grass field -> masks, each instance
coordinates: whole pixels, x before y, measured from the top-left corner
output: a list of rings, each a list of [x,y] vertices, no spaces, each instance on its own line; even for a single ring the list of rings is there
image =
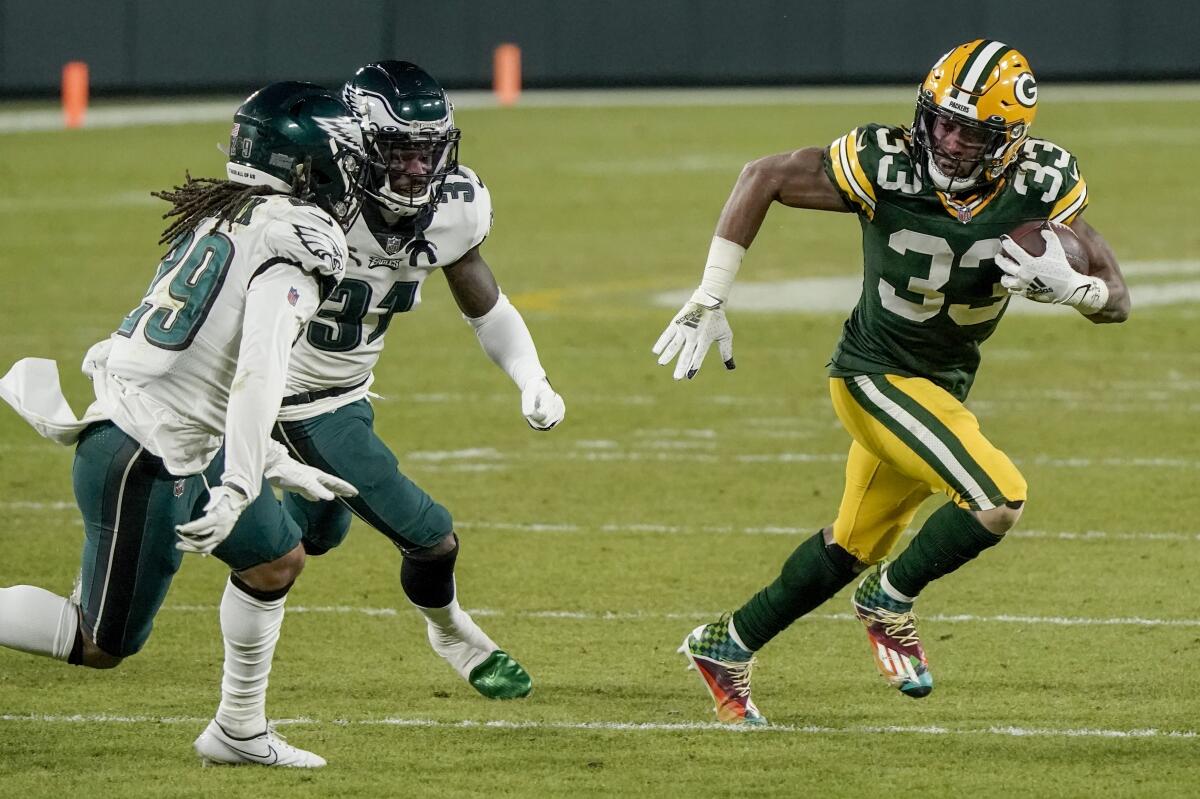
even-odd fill
[[[491,186],[497,224],[483,252],[532,329],[551,377],[569,405],[566,423],[548,435],[525,427],[514,387],[485,357],[436,276],[419,312],[394,320],[378,378],[377,427],[414,478],[453,511],[464,544],[458,570],[461,600],[535,676],[535,694],[520,703],[488,703],[431,653],[398,587],[398,559],[383,538],[357,522],[343,548],[310,563],[291,595],[267,707],[293,741],[326,756],[331,766],[317,773],[200,769],[189,746],[217,706],[221,651],[216,609],[226,572],[212,559],[185,562],[146,649],[115,672],[92,672],[0,650],[0,793],[6,796],[498,796],[632,795],[1193,796],[1200,727],[1195,670],[1200,638],[1200,531],[1195,484],[1200,473],[1200,355],[1194,341],[1200,290],[1195,91],[1177,101],[1044,102],[1035,132],[1074,150],[1090,183],[1090,219],[1129,267],[1135,310],[1127,325],[1093,327],[1072,313],[1010,317],[987,345],[971,403],[989,436],[1018,462],[1032,487],[1029,508],[1009,541],[925,592],[918,607],[939,690],[919,703],[899,696],[877,677],[845,591],[764,649],[754,695],[773,725],[758,732],[716,727],[705,691],[673,650],[689,629],[740,603],[774,576],[785,555],[835,513],[848,439],[829,408],[824,367],[847,310],[761,313],[731,305],[739,369],[727,375],[714,361],[691,383],[675,383],[648,351],[676,306],[655,297],[695,285],[716,217],[742,163],[760,154],[830,141],[861,121],[908,121],[909,103],[463,110],[463,157]],[[27,354],[58,359],[76,411],[90,399],[78,360],[137,303],[159,256],[160,207],[146,193],[192,174],[220,174],[227,123],[0,135],[0,368]],[[71,452],[42,440],[11,411],[0,408],[0,585],[30,583],[67,593],[78,565],[81,528],[69,485]],[[741,272],[740,284],[858,274],[858,228],[852,217],[774,209]]]

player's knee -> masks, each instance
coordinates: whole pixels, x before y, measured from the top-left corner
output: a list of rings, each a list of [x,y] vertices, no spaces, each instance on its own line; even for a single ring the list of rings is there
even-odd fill
[[[840,570],[852,575],[860,573],[872,564],[863,561],[836,542],[834,538],[833,526],[829,525],[821,530],[825,547],[826,559]]]
[[[81,662],[78,664],[89,668],[106,670],[115,668],[121,664],[124,658],[110,654],[101,649],[85,635],[82,644]]]
[[[416,562],[423,562],[442,561],[457,557],[459,546],[458,537],[451,531],[433,545],[404,549],[404,559]]]
[[[257,592],[274,593],[287,590],[302,572],[305,561],[305,548],[298,543],[294,548],[284,555],[272,561],[236,573],[242,583]]]
[[[1016,525],[1022,514],[1025,505],[1024,501],[1014,501],[990,509],[975,511],[975,515],[979,522],[990,532],[996,535],[1004,535]]]

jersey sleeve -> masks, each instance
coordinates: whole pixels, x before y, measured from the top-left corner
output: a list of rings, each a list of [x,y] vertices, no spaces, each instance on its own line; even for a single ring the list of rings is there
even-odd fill
[[[252,280],[247,292],[236,372],[230,391],[224,428],[226,455],[222,484],[235,484],[253,501],[260,488],[272,428],[283,394],[290,351],[305,322],[316,312],[320,302],[316,299],[319,276],[312,272],[303,274],[289,273],[280,261]]]
[[[256,270],[255,275],[279,263],[288,263],[313,276],[321,287],[322,298],[328,295],[344,276],[348,250],[345,235],[340,226],[325,212],[313,205],[291,205],[290,203],[278,209],[264,230],[263,241],[266,257]]]
[[[465,249],[469,250],[481,244],[490,232],[493,215],[492,203],[489,190],[473,170],[460,165],[456,175],[447,179],[443,189],[446,201],[462,203],[464,226],[469,232],[469,240]]]
[[[871,166],[873,151],[868,147],[871,137],[869,127],[859,127],[836,139],[825,151],[823,160],[826,173],[849,208],[868,219],[873,219],[877,200],[877,188],[869,176],[874,172]]]
[[[1023,145],[1017,171],[1014,178],[1018,192],[1025,193],[1029,200],[1039,206],[1037,216],[1068,225],[1082,214],[1088,203],[1087,185],[1074,155],[1056,144],[1043,139],[1030,139]]]

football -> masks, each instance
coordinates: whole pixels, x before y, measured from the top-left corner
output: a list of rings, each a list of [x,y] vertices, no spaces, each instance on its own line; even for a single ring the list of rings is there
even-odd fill
[[[1057,235],[1063,247],[1068,262],[1075,271],[1085,275],[1090,273],[1089,257],[1085,246],[1072,229],[1066,225],[1048,220],[1035,220],[1023,223],[1008,234],[1019,246],[1031,255],[1038,256],[1045,252],[1045,242],[1042,236],[1042,230],[1051,230]]]

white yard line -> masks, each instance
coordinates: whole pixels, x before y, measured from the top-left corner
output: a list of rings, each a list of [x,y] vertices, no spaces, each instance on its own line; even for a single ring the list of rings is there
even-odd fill
[[[1200,734],[1192,729],[1159,729],[1155,726],[1129,729],[1106,729],[1098,727],[1024,727],[993,725],[986,727],[951,727],[939,725],[769,725],[761,727],[747,727],[714,722],[680,721],[674,722],[628,721],[512,721],[503,719],[442,721],[417,717],[389,716],[382,719],[281,719],[274,722],[278,726],[325,727],[416,727],[430,729],[532,729],[536,731],[623,732],[703,732],[740,734],[863,735],[994,735],[1010,738],[1039,738],[1194,739]],[[50,715],[45,714],[0,714],[0,723],[42,723],[46,725],[201,725],[209,721],[208,717],[191,716],[125,716],[109,714]]]
[[[1124,729],[1029,727],[994,725],[983,727],[954,727],[938,725],[802,725],[772,724],[760,727],[737,726],[712,722],[562,721],[512,720],[481,720],[467,719],[452,721],[406,717],[388,717],[373,719],[323,719],[302,717],[275,720],[273,724],[311,727],[386,726],[409,728],[470,730],[536,730],[602,732],[703,732],[746,734],[858,735],[914,735],[1142,739],[1193,739],[1200,736],[1196,731],[1149,728]],[[200,725],[210,720],[206,717],[165,717],[98,714],[54,715],[46,714],[2,714],[0,722],[22,723],[98,725]]]
[[[1127,617],[1098,617],[1035,616],[1010,614],[986,615],[964,614],[922,614],[922,620],[943,623],[1037,625],[1063,627],[1110,627],[1115,626],[1200,628],[1200,619],[1164,619],[1135,616]],[[694,611],[672,612],[650,611],[602,612],[571,610],[546,610],[512,611],[489,608],[471,608],[468,613],[481,618],[519,618],[547,620],[621,622],[644,621],[693,621],[719,618],[720,611]],[[295,605],[287,608],[288,614],[337,615],[358,615],[373,617],[415,616],[417,611],[408,608],[366,607],[344,605],[322,606]],[[211,605],[165,605],[163,611],[216,614],[219,607]],[[821,621],[845,622],[856,619],[851,613],[813,613],[803,618]]]
[[[667,524],[649,521],[639,522],[604,522],[589,524],[555,521],[506,522],[468,520],[456,522],[457,530],[563,534],[595,534],[693,535],[700,534],[723,535],[807,535],[821,527],[823,522],[815,521],[805,525],[785,524],[752,525],[748,526],[704,524]],[[1200,541],[1200,532],[1155,530],[1123,532],[1097,530],[1057,531],[1032,529],[1026,530],[1016,529],[1007,535],[1017,538],[1093,542],[1116,541],[1166,541],[1171,542]],[[0,512],[11,511],[76,512],[76,505],[69,501],[0,501]]]
[[[518,108],[595,107],[797,105],[815,106],[890,105],[912,106],[913,86],[893,87],[741,87],[702,89],[529,90],[522,93]],[[86,115],[85,126],[91,129],[227,121],[244,97],[232,96],[213,100],[180,99],[146,103],[94,102]],[[1057,103],[1171,102],[1178,103],[1200,102],[1200,83],[1166,83],[1162,84],[1063,84],[1041,87],[1044,102]],[[43,109],[0,111],[0,133],[63,130],[63,112],[48,103]],[[490,110],[499,108],[491,91],[449,91],[458,110]],[[1164,132],[1133,126],[1119,131],[1122,141]]]

